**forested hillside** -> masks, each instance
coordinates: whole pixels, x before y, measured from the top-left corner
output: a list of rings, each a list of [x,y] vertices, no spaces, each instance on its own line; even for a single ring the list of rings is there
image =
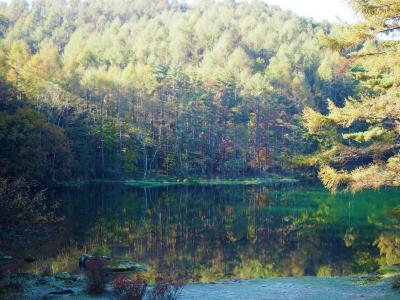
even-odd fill
[[[156,176],[160,174],[182,176],[244,176],[292,172],[291,161],[294,156],[315,150],[317,139],[312,140],[301,127],[301,113],[305,106],[325,113],[328,99],[341,106],[345,98],[354,93],[355,83],[346,73],[347,62],[336,53],[320,46],[318,37],[332,29],[328,23],[320,24],[260,2],[202,1],[197,5],[166,1],[47,0],[33,1],[14,0],[0,7],[0,82],[1,86],[0,121],[0,176],[7,177],[23,176],[43,181],[54,181],[75,178],[130,178]]]

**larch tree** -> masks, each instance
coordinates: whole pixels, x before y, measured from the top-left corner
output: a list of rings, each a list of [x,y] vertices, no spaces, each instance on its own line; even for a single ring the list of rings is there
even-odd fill
[[[304,124],[310,133],[317,135],[321,141],[320,151],[307,158],[308,163],[319,166],[319,176],[325,186],[334,191],[341,185],[353,191],[357,191],[367,188],[377,188],[383,186],[400,186],[400,40],[400,2],[396,0],[354,0],[350,2],[360,15],[361,21],[355,25],[342,27],[324,40],[332,48],[338,51],[347,61],[351,73],[361,84],[361,91],[356,95],[347,99],[343,106],[335,105],[333,101],[328,101],[328,114],[322,114],[310,108],[304,109]]]

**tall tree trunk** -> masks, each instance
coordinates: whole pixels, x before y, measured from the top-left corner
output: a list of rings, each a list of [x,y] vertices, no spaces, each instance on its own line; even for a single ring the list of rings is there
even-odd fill
[[[144,155],[144,171],[143,178],[145,179],[147,178],[148,162],[148,156],[147,149],[145,143],[145,141],[143,141]]]
[[[258,173],[261,169],[260,157],[259,148],[259,132],[260,114],[260,101],[257,97],[256,99],[257,103],[256,115],[255,134],[255,148]]]
[[[118,152],[119,150],[118,165],[118,171],[119,175],[122,175],[122,169],[121,164],[123,152],[122,151],[122,146],[123,148],[122,141],[122,126],[121,107],[121,96],[118,92],[117,94],[118,100],[118,114],[119,132],[119,147]]]
[[[104,178],[104,168],[105,164],[104,151],[104,112],[105,96],[100,98],[102,99],[101,102],[101,176],[103,180]]]

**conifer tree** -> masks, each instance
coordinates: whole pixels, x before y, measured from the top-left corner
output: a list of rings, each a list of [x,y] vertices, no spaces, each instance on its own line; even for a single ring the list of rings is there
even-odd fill
[[[360,82],[362,88],[358,94],[347,99],[343,107],[336,106],[332,101],[328,102],[328,114],[324,115],[310,108],[304,109],[304,123],[309,132],[320,137],[322,141],[320,151],[308,158],[308,162],[319,167],[319,177],[327,188],[335,190],[340,186],[346,186],[354,192],[365,188],[377,188],[381,186],[400,186],[400,28],[400,2],[396,0],[354,0],[350,2],[356,11],[360,14],[361,20],[358,24],[340,28],[325,40],[330,47],[338,51],[348,62],[350,71]]]

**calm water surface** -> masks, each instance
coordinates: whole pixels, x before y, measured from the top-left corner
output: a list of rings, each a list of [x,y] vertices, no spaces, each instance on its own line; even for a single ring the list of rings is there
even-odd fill
[[[51,191],[51,197],[65,203],[66,216],[57,236],[37,249],[42,257],[64,255],[71,249],[86,249],[90,251],[99,251],[116,256],[123,256],[149,264],[154,272],[162,272],[183,275],[189,280],[202,281],[239,278],[254,278],[278,276],[325,275],[347,275],[371,272],[380,266],[400,261],[400,250],[396,239],[400,239],[400,189],[390,189],[333,195],[320,187],[268,186],[195,186],[152,188],[138,188],[114,184],[95,184],[74,188],[64,188]]]

